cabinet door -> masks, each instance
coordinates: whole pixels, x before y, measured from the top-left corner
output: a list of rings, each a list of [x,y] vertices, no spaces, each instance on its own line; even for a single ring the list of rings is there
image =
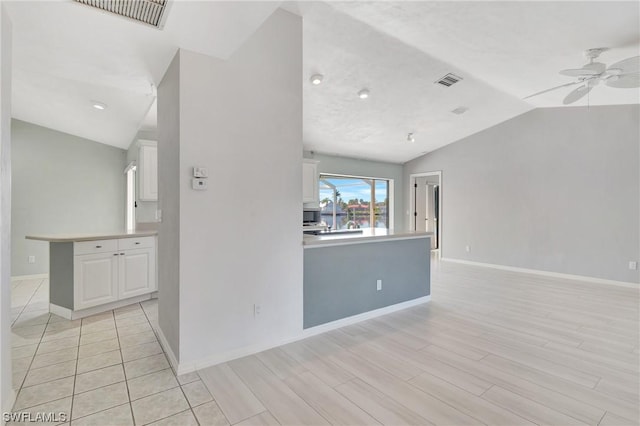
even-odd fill
[[[91,254],[74,256],[74,310],[82,309],[107,303],[113,302],[118,300],[118,262],[119,258],[118,253],[105,253]]]
[[[119,275],[119,298],[123,299],[135,296],[149,293],[155,290],[155,250],[151,248],[146,249],[124,250],[120,256]]]
[[[303,162],[303,203],[314,203],[319,201],[318,187],[317,163]]]
[[[157,165],[158,161],[157,150],[157,146],[148,144],[144,144],[140,146],[139,159],[139,164],[140,172],[139,177],[140,185],[139,199],[142,201],[156,201],[158,198],[158,176]]]

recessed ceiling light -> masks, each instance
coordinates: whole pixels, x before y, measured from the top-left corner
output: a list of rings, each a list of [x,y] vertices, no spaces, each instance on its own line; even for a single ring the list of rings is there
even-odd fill
[[[323,75],[319,74],[315,74],[311,76],[310,81],[313,85],[319,85],[322,83],[323,79]]]
[[[101,102],[95,101],[91,101],[93,108],[100,110],[105,110],[107,107],[107,105]]]
[[[407,137],[407,141],[410,143],[415,143],[415,138],[413,133],[408,133]]]
[[[362,99],[367,99],[369,96],[370,92],[367,88],[360,90],[358,93],[359,98]]]

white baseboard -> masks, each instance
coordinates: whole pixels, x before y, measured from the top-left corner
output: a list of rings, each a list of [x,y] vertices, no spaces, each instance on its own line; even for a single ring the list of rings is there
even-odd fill
[[[155,330],[161,345],[164,351],[167,355],[170,363],[177,375],[184,374],[195,370],[186,371],[184,368],[181,371],[179,363],[172,349],[158,324],[157,330]]]
[[[498,269],[508,271],[524,273],[551,277],[565,279],[583,281],[593,283],[611,285],[630,288],[640,288],[640,283],[625,282],[578,275],[567,274],[541,270],[523,268],[494,264],[484,263],[459,259],[447,258],[441,258],[442,261],[489,268]]]
[[[4,413],[8,413],[12,412],[16,399],[17,394],[15,390],[14,389],[10,389],[10,393],[8,397],[4,402],[3,400],[2,408],[2,412]]]
[[[11,278],[11,282],[26,280],[43,279],[45,279],[49,278],[49,274],[45,273],[41,274],[24,275],[16,276],[12,276]]]
[[[177,363],[177,367],[174,368],[178,374],[184,374],[209,367],[243,357],[251,355],[329,331],[401,310],[414,306],[425,303],[431,300],[431,295],[385,307],[306,329],[300,331],[297,335],[270,342],[247,346],[213,356],[186,363]],[[169,348],[168,354],[171,352],[169,346],[161,341],[163,347]],[[163,334],[159,331],[159,335]],[[160,339],[164,339],[164,335]]]
[[[76,311],[50,303],[49,308],[50,312],[67,319],[72,320],[80,319],[85,317],[108,311],[129,305],[134,303],[138,303],[153,298],[154,293],[137,296],[122,300]]]

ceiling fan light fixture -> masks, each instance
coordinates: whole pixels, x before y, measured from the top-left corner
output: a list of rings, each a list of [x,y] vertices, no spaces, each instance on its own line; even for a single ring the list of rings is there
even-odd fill
[[[319,85],[322,83],[323,79],[323,75],[319,74],[315,74],[311,76],[310,81],[313,85]]]

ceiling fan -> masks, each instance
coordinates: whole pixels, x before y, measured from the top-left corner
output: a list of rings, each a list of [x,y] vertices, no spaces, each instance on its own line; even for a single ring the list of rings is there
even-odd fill
[[[563,100],[563,104],[567,105],[575,102],[585,96],[596,86],[602,82],[609,87],[620,88],[636,88],[640,87],[640,56],[631,57],[613,64],[608,67],[603,63],[593,61],[609,48],[593,48],[585,51],[584,56],[590,61],[581,68],[575,69],[567,69],[560,71],[561,75],[576,77],[577,81],[572,82],[551,88],[535,93],[522,99],[525,99],[562,88],[576,85],[580,85],[570,92]]]

